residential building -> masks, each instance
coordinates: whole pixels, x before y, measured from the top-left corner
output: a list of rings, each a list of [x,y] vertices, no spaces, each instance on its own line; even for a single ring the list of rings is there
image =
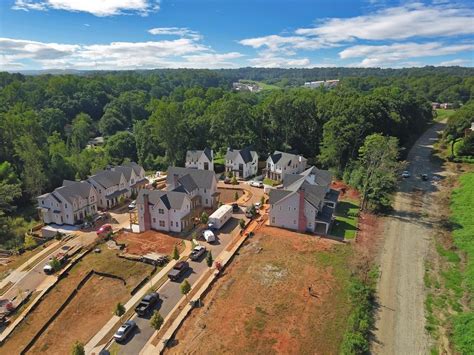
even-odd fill
[[[112,171],[121,172],[124,176],[124,177],[127,182],[127,187],[130,191],[130,195],[135,196],[140,189],[144,188],[150,182],[145,176],[145,170],[141,166],[134,162],[130,162],[128,163],[124,163],[123,165],[110,168]]]
[[[219,198],[219,193],[217,190],[217,179],[215,173],[209,170],[203,170],[190,168],[174,167],[169,167],[167,175],[167,191],[173,191],[184,192],[188,194],[192,201],[192,208],[200,207],[213,208],[217,206]]]
[[[273,154],[268,157],[266,163],[266,167],[264,170],[264,175],[268,178],[277,181],[281,181],[284,174],[300,174],[306,169],[307,159],[302,156],[283,152],[279,151],[275,151]]]
[[[311,88],[312,89],[322,87],[328,88],[332,88],[336,87],[339,83],[339,80],[325,80],[327,81],[322,80],[321,81],[317,81],[305,82],[303,86],[307,88]]]
[[[131,192],[129,188],[129,184],[124,175],[121,171],[107,170],[103,170],[89,177],[87,181],[95,188],[98,198],[98,207],[101,209],[109,209],[119,204],[121,198],[130,198]]]
[[[185,165],[186,168],[191,168],[205,170],[209,170],[214,171],[214,159],[213,152],[210,148],[206,148],[203,150],[188,150],[186,154],[186,158]]]
[[[262,90],[262,89],[258,84],[254,83],[248,83],[238,82],[234,82],[233,84],[233,88],[235,91],[246,92],[258,92]]]
[[[60,225],[66,224],[73,225],[83,221],[88,216],[94,216],[97,212],[97,202],[98,200],[96,190],[87,182],[83,181],[79,182],[64,180],[63,186],[56,188],[53,192],[44,194],[38,197],[38,209],[41,217],[44,223],[48,224],[52,223]]]
[[[138,192],[137,202],[139,231],[143,232],[150,229],[162,231],[181,232],[189,229],[193,226],[192,219],[192,202],[190,197],[186,192],[174,191],[150,190],[143,189]]]
[[[242,179],[246,179],[257,174],[258,164],[258,156],[257,152],[251,149],[251,147],[246,147],[246,148],[239,150],[228,148],[227,152],[225,156],[225,170],[227,173],[232,172],[235,177]]]
[[[313,232],[327,234],[332,224],[333,216],[337,203],[339,192],[330,188],[332,177],[330,172],[312,167],[299,174],[286,174],[283,178],[283,189],[271,189],[269,193],[269,202],[270,206],[269,217],[269,224],[273,226],[297,230],[301,232]]]

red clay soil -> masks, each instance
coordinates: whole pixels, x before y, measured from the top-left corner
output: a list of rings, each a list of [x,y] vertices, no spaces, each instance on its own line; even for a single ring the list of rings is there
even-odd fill
[[[239,199],[244,193],[242,189],[221,188],[220,188],[218,190],[220,193],[219,201],[223,203],[231,203],[236,202],[235,197],[235,193],[237,192]]]
[[[163,254],[171,254],[175,245],[177,245],[180,249],[182,244],[182,239],[159,232],[150,230],[142,233],[137,233],[123,232],[118,235],[116,239],[117,242],[127,244],[124,252],[137,255],[143,255],[152,252]]]
[[[362,212],[359,217],[358,226],[359,230],[357,236],[357,238],[353,244],[354,251],[354,256],[351,260],[351,265],[356,269],[370,268],[373,261],[380,249],[380,244],[383,239],[383,222],[381,218],[373,214],[366,212]]]
[[[176,344],[165,353],[178,354],[204,353],[215,354],[271,354],[334,354],[338,352],[349,310],[348,297],[344,291],[350,275],[345,263],[350,247],[336,242],[267,226],[263,227],[257,231],[255,236],[246,241],[236,257],[204,298],[204,307],[193,310],[176,335]]]
[[[335,181],[331,183],[331,188],[335,189],[341,192],[339,199],[359,199],[360,195],[359,192],[348,185],[341,181]]]

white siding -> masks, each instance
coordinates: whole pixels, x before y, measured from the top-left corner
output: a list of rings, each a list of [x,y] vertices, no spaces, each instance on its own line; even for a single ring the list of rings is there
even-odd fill
[[[276,204],[272,204],[269,215],[270,225],[280,227],[298,230],[298,221],[299,199],[299,195],[295,193]]]

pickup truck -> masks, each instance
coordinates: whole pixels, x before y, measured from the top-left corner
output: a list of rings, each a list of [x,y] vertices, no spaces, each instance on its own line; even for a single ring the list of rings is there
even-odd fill
[[[168,278],[172,281],[177,281],[183,274],[185,272],[189,269],[189,265],[187,262],[181,261],[183,262],[178,262],[168,274]]]
[[[140,302],[135,308],[135,312],[140,316],[142,316],[146,315],[159,300],[159,295],[156,293],[150,293],[143,297],[143,298]]]
[[[204,246],[198,245],[192,251],[190,255],[190,259],[194,261],[199,260],[199,259],[202,255],[206,253],[206,249]]]

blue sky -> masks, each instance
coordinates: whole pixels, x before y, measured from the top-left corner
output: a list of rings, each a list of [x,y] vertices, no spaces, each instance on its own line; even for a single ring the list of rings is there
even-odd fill
[[[156,68],[231,68],[247,66],[266,67],[320,67],[341,66],[364,67],[407,67],[429,65],[451,65],[474,66],[474,5],[469,1],[455,1],[433,0],[429,1],[335,0],[249,0],[241,1],[219,0],[33,0],[1,0],[0,5],[0,69],[12,71],[30,69],[133,69]]]

